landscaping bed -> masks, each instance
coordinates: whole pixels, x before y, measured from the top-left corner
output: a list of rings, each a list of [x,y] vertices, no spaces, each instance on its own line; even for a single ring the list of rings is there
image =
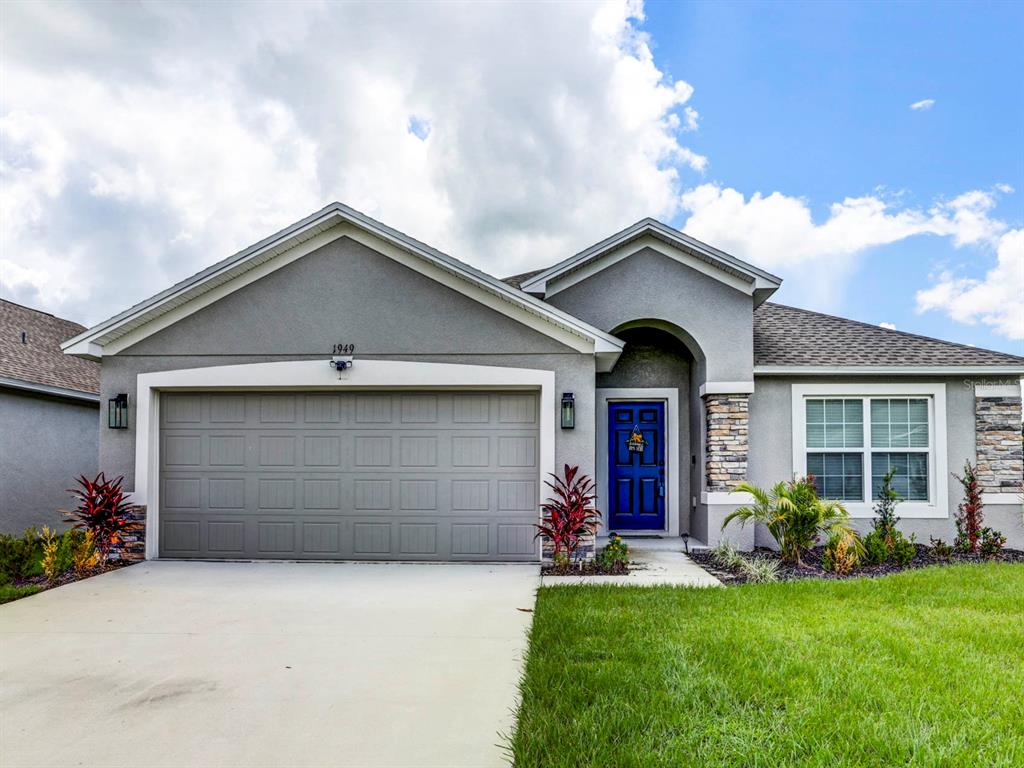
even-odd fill
[[[0,604],[13,601],[52,588],[61,586],[125,567],[132,564],[125,561],[109,561],[105,567],[96,566],[77,573],[73,570],[69,570],[50,580],[42,574],[25,578],[15,579],[0,587]]]
[[[542,575],[563,576],[589,576],[612,575],[624,575],[630,572],[627,562],[617,561],[608,564],[604,564],[595,560],[560,565],[550,564],[542,565],[541,571]]]
[[[947,557],[939,557],[932,548],[915,543],[916,552],[913,558],[904,565],[891,560],[878,565],[860,564],[848,574],[840,574],[826,569],[823,565],[824,547],[815,547],[803,553],[803,567],[782,561],[777,551],[766,548],[757,548],[749,557],[777,562],[776,581],[786,581],[804,579],[826,579],[835,580],[862,577],[877,577],[930,566],[943,566],[990,562],[1024,563],[1024,551],[1004,548],[997,555],[987,558],[977,554],[954,552]],[[724,564],[711,549],[690,552],[690,557],[725,584],[734,585],[756,582],[744,568]]]
[[[1024,734],[1020,729],[1024,683],[1024,564],[990,562],[912,569],[883,578],[831,581],[808,579],[730,589],[663,587],[559,586],[539,589],[523,678],[518,723],[506,746],[517,768],[665,768],[757,766],[761,768],[879,768],[899,765],[960,767],[1024,765]]]

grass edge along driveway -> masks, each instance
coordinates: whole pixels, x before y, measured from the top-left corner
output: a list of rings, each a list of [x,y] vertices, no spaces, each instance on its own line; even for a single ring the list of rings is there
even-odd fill
[[[539,590],[523,682],[519,719],[509,745],[517,767],[640,766],[999,766],[1024,765],[1024,565],[988,564],[925,569],[876,579],[784,583],[717,589],[672,588],[556,587]]]

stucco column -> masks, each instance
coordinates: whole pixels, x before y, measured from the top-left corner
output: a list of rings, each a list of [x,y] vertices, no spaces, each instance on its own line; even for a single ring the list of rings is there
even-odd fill
[[[749,394],[704,394],[706,417],[705,452],[704,461],[707,493],[728,493],[747,478],[749,443]]]

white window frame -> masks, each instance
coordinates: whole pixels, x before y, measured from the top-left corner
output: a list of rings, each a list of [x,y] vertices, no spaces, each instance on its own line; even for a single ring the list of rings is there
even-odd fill
[[[853,518],[870,518],[874,516],[871,471],[871,452],[905,452],[900,449],[872,449],[870,437],[870,399],[886,399],[924,398],[928,400],[929,426],[928,465],[928,501],[902,501],[896,508],[897,515],[904,518],[948,518],[948,461],[946,441],[946,385],[942,383],[905,383],[895,384],[853,382],[849,383],[792,384],[792,427],[793,471],[795,476],[806,476],[807,453],[862,453],[863,469],[864,501],[843,501],[844,505]],[[806,447],[806,400],[811,399],[864,399],[864,439],[862,448],[826,449],[811,449]]]

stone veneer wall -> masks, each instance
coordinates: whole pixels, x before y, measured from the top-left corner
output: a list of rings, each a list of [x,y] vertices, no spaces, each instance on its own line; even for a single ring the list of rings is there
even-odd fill
[[[131,562],[137,562],[145,560],[146,506],[136,506],[130,507],[129,518],[132,524],[119,536],[119,541],[112,546],[109,559]]]
[[[982,491],[988,493],[1019,493],[1024,475],[1024,446],[1021,429],[1022,403],[1021,397],[994,397],[983,396],[975,398],[977,473]]]
[[[705,465],[707,492],[728,492],[747,479],[749,442],[749,394],[717,395],[705,395],[706,420]]]

